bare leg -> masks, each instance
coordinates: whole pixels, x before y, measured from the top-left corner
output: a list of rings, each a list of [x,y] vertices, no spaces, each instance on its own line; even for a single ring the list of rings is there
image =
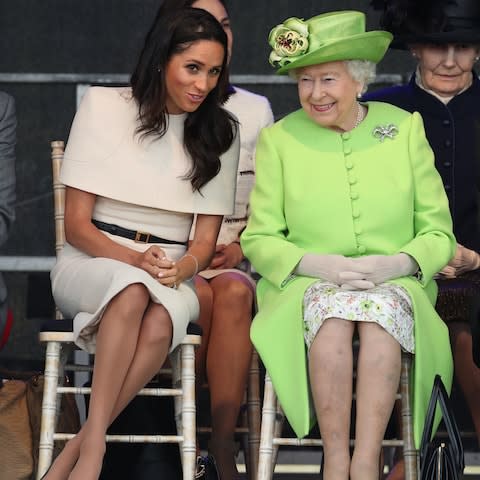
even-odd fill
[[[131,329],[126,329],[126,337],[135,339],[135,352],[116,401],[112,403],[110,418],[107,426],[112,422],[138,392],[151,378],[159,369],[167,354],[171,339],[171,320],[164,308],[160,305],[150,304],[145,313],[137,334]],[[90,399],[90,413],[89,418],[75,438],[68,442],[61,454],[55,462],[46,479],[66,479],[70,471],[77,460],[85,438],[90,437],[89,426],[92,419],[91,411],[95,407]],[[98,350],[100,346],[97,339],[97,355],[95,363],[94,380],[98,369]],[[120,319],[117,315],[115,328],[119,329]],[[89,463],[91,460],[87,454],[84,462]],[[121,343],[121,351],[124,352],[125,344]],[[104,442],[105,427],[101,441]],[[106,311],[102,320],[103,325],[105,319]],[[148,304],[148,294],[145,290],[147,300]],[[118,369],[114,370],[118,377]],[[91,478],[85,475],[81,478]],[[92,390],[96,387],[94,382]],[[108,332],[104,335],[108,338]]]
[[[469,325],[462,322],[449,322],[448,325],[450,336],[454,361],[455,376],[461,388],[470,411],[471,416],[473,421],[478,443],[480,446],[480,404],[478,400],[480,397],[480,369],[475,365],[472,355],[472,337]]]
[[[356,439],[354,451],[351,463],[350,478],[354,480],[371,480],[379,478],[379,461],[381,450],[381,445],[390,416],[392,412],[399,384],[401,361],[401,351],[399,343],[381,327],[374,323],[367,323],[357,322],[360,340],[360,347],[357,371],[357,386]]]
[[[309,369],[311,388],[321,435],[324,443],[324,466],[323,479],[328,480],[348,480],[350,467],[349,439],[352,396],[353,357],[352,348],[352,340],[355,323],[337,318],[331,318],[326,320],[319,330],[309,352]]]
[[[208,281],[197,275],[195,278],[195,286],[200,306],[200,311],[197,323],[202,327],[202,342],[199,348],[196,349],[195,357],[196,365],[196,373],[197,385],[203,383],[206,379],[206,361],[207,351],[210,335],[213,305],[213,292]]]
[[[210,286],[213,292],[213,310],[210,335],[207,354],[207,375],[210,393],[212,426],[212,437],[210,443],[210,450],[215,457],[222,480],[233,480],[238,476],[234,455],[234,433],[245,390],[252,352],[252,347],[249,336],[253,298],[252,286],[240,275],[226,273],[216,277],[210,281]]]

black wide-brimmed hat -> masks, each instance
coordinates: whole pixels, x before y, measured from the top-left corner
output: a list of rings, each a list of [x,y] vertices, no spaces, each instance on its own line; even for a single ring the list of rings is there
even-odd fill
[[[372,0],[371,4],[375,10],[382,11],[380,22],[381,27],[395,35],[390,47],[408,49],[408,45],[419,43],[431,43],[438,44],[455,43],[480,44],[480,0]]]

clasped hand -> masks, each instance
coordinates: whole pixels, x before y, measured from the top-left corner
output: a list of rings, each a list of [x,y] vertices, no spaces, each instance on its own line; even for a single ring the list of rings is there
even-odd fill
[[[339,285],[345,289],[368,289],[386,281],[404,276],[411,275],[418,269],[418,265],[414,259],[405,253],[400,253],[393,255],[371,255],[362,257],[354,258],[345,257],[341,255],[328,255],[306,254],[299,263],[296,272],[300,274],[321,278],[335,284]]]
[[[160,283],[166,286],[176,288],[182,280],[178,278],[178,270],[174,261],[167,258],[163,249],[155,245],[153,245],[144,252],[139,252],[139,254],[136,266],[144,270],[148,273]]]
[[[440,276],[444,278],[454,278],[464,273],[480,268],[480,255],[473,250],[467,248],[460,244],[458,244],[454,258],[440,271]]]

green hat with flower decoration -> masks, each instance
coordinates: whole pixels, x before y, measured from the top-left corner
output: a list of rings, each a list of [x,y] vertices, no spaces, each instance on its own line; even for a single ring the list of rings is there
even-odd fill
[[[319,15],[305,21],[295,17],[289,18],[271,30],[268,41],[272,49],[269,59],[270,64],[278,69],[277,74],[285,74],[290,70],[307,66],[335,61],[348,60],[367,60],[377,63],[382,59],[393,37],[388,31],[365,31],[365,16],[362,12],[354,11],[338,11]]]

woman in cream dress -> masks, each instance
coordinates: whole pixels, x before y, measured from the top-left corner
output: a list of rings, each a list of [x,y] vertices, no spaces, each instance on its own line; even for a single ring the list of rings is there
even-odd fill
[[[129,88],[92,88],[87,93],[73,122],[60,179],[67,186],[65,220],[67,243],[52,273],[53,292],[57,304],[65,315],[73,316],[76,342],[90,352],[96,352],[88,419],[76,437],[70,441],[47,474],[46,479],[95,480],[99,477],[105,448],[105,432],[110,423],[159,369],[168,354],[182,339],[189,321],[197,320],[198,304],[191,281],[197,271],[208,265],[213,254],[222,215],[232,213],[238,155],[235,120],[220,107],[226,85],[227,41],[225,33],[212,16],[198,9],[185,9],[156,21],[148,35]],[[188,237],[194,213],[198,219],[197,233],[187,250]]]

